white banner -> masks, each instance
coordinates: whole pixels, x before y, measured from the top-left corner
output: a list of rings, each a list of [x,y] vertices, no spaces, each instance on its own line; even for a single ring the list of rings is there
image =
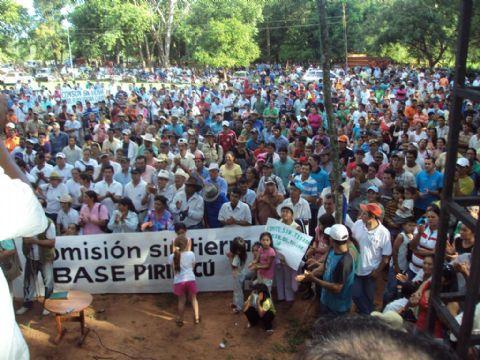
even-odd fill
[[[172,291],[173,278],[172,269],[168,262],[171,244],[176,235],[173,231],[164,231],[160,232],[111,234],[57,237],[56,242],[56,258],[54,262],[54,273],[55,291],[72,289],[81,290],[94,294],[109,293],[160,293]],[[251,246],[259,240],[259,235],[266,230],[264,226],[241,227],[197,230],[189,230],[187,234],[192,240],[192,246],[197,262],[195,268],[197,286],[200,291],[228,291],[232,289],[231,264],[226,256],[229,251],[231,242],[237,235],[245,239],[250,257],[248,261],[251,261]]]
[[[303,257],[307,250],[312,239],[312,237],[308,235],[296,230],[290,226],[286,225],[279,221],[272,218],[269,218],[266,225],[266,231],[271,233],[273,240],[273,246],[276,252],[282,254],[285,258],[287,264],[294,270],[298,270]]]
[[[93,88],[86,90],[76,90],[62,89],[61,94],[62,100],[66,100],[68,106],[75,105],[79,100],[84,106],[86,101],[91,101],[92,105],[96,102],[105,100],[105,91],[103,87],[99,88]]]

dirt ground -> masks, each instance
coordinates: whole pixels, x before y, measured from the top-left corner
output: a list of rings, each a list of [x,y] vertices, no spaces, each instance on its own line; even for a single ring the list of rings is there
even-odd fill
[[[170,294],[150,294],[94,295],[93,304],[86,310],[87,326],[96,332],[90,331],[82,347],[77,347],[76,342],[80,333],[79,324],[72,322],[63,323],[68,330],[61,343],[57,346],[52,343],[55,333],[55,321],[52,315],[41,317],[41,306],[38,302],[33,311],[16,318],[29,347],[32,359],[70,359],[128,359],[128,357],[108,350],[101,346],[97,333],[106,347],[125,353],[136,359],[229,359],[292,359],[297,352],[301,350],[305,339],[309,335],[308,322],[313,318],[314,302],[297,300],[292,308],[288,309],[282,304],[277,304],[277,315],[274,334],[268,337],[261,328],[246,329],[246,318],[242,315],[234,315],[229,308],[232,293],[200,293],[199,300],[202,322],[198,325],[193,325],[193,312],[190,306],[186,309],[185,324],[182,328],[177,327],[174,320],[176,312],[176,298]],[[220,348],[221,341],[226,344],[225,350]]]

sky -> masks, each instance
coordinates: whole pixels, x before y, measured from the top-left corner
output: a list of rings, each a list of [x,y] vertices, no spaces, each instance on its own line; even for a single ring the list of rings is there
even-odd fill
[[[15,0],[17,3],[21,5],[27,9],[29,14],[32,15],[33,15],[34,11],[33,2],[33,0]]]

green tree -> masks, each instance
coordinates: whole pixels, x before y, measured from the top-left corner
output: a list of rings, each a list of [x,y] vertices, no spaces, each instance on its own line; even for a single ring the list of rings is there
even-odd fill
[[[62,60],[66,45],[66,32],[59,23],[53,20],[51,20],[39,24],[32,33],[31,41],[35,45],[37,58],[45,61],[52,60],[57,64]]]
[[[16,2],[12,0],[0,0],[0,59],[5,60],[13,58],[17,50],[16,47],[23,36],[26,36],[29,26],[29,17],[26,9],[21,6]]]
[[[246,67],[260,56],[260,51],[258,45],[254,42],[254,38],[256,30],[253,26],[247,25],[236,19],[227,19],[222,21],[218,20],[210,20],[207,24],[207,31],[203,32],[198,41],[198,46],[193,55],[195,60],[204,65],[209,65],[215,67],[223,67],[230,68],[242,66]]]

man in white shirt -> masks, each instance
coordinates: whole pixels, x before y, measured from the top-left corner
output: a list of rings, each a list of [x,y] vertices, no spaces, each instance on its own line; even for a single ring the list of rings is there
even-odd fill
[[[36,164],[37,164],[32,170],[31,168],[30,174],[34,179],[36,185],[40,185],[45,184],[47,183],[51,173],[53,170],[53,166],[47,163],[46,162],[45,155],[42,153],[37,153],[36,160]]]
[[[85,171],[87,166],[91,166],[95,169],[98,165],[98,162],[90,157],[91,155],[91,149],[87,148],[83,150],[83,158],[75,162],[75,167],[80,169],[83,173]]]
[[[99,157],[100,162],[99,162],[98,166],[94,169],[93,178],[95,182],[96,182],[100,181],[103,177],[103,172],[107,166],[112,166],[112,167],[114,171],[114,175],[119,173],[123,170],[120,164],[110,159],[110,154],[108,153],[102,153]]]
[[[76,145],[76,137],[73,135],[69,135],[68,145],[62,149],[62,153],[64,153],[66,157],[66,161],[70,164],[73,165],[79,160],[82,158],[82,149]]]
[[[215,97],[214,101],[211,105],[210,112],[212,115],[221,114],[223,115],[224,111],[225,111],[224,106],[220,101],[220,99],[219,97]]]
[[[64,128],[65,132],[69,134],[73,135],[78,139],[80,136],[80,130],[82,127],[82,125],[80,121],[73,117],[73,114],[70,110],[67,114],[67,120],[65,121]]]
[[[122,149],[124,157],[128,158],[131,164],[134,162],[138,152],[138,144],[137,144],[133,141],[131,141],[130,137],[131,133],[130,129],[126,129],[122,130],[123,140],[119,146],[118,149]]]
[[[70,195],[67,194],[60,197],[60,204],[61,208],[58,214],[56,222],[56,228],[57,234],[61,235],[65,233],[68,229],[70,225],[74,225],[78,226],[79,222],[79,212],[71,207],[73,200]]]
[[[352,236],[357,241],[359,248],[359,265],[356,271],[355,280],[352,292],[352,297],[359,313],[369,315],[374,309],[374,300],[377,278],[383,274],[383,271],[388,264],[392,251],[390,232],[381,224],[379,220],[382,215],[382,210],[378,204],[373,203],[367,204],[360,204],[361,213],[359,219],[354,224],[352,230]]]
[[[181,138],[178,140],[179,154],[175,155],[173,161],[174,165],[172,170],[175,171],[179,168],[183,170],[188,173],[196,168],[195,164],[194,157],[188,150],[188,143],[187,139]]]
[[[125,186],[123,194],[124,196],[129,198],[133,203],[139,217],[139,223],[143,223],[146,212],[148,205],[148,194],[146,190],[147,183],[141,179],[141,172],[137,169],[132,169],[131,174],[132,180]]]
[[[66,163],[66,156],[64,153],[60,152],[56,154],[56,166],[54,166],[53,170],[58,173],[62,178],[63,176],[63,182],[67,182],[71,177],[71,171],[74,167],[70,164]]]
[[[203,228],[202,223],[204,215],[204,201],[202,197],[198,192],[202,190],[202,186],[199,180],[192,176],[187,181],[185,184],[184,190],[176,193],[172,201],[172,205],[170,209],[174,217],[174,222],[179,224],[183,222],[188,229],[198,229]]]
[[[329,214],[335,217],[335,204],[333,195],[331,193],[327,193],[329,194],[326,194],[323,201],[323,205],[319,208],[317,216],[317,220],[318,219],[325,214]],[[346,214],[345,221],[344,225],[351,229],[353,228],[354,223],[351,218],[348,214]]]
[[[107,139],[104,140],[102,146],[102,152],[106,153],[110,153],[114,154],[117,148],[120,146],[121,142],[120,140],[114,137],[114,129],[110,127],[107,131]]]
[[[252,224],[252,217],[250,207],[245,203],[240,200],[241,194],[239,190],[235,188],[230,193],[230,201],[222,205],[219,212],[218,219],[225,226],[233,226],[237,225],[244,226],[248,226]]]
[[[94,186],[94,190],[98,195],[98,199],[108,210],[110,218],[111,217],[115,208],[115,204],[121,199],[123,190],[123,186],[117,181],[113,180],[114,170],[111,165],[106,165],[103,170],[103,181],[97,182]]]
[[[281,208],[285,206],[291,206],[294,211],[294,219],[297,220],[301,219],[306,227],[310,221],[312,216],[310,206],[307,200],[301,197],[301,190],[299,187],[300,185],[294,182],[291,182],[289,188],[290,193],[290,197],[286,199],[277,207],[277,211],[280,216],[281,212]]]

